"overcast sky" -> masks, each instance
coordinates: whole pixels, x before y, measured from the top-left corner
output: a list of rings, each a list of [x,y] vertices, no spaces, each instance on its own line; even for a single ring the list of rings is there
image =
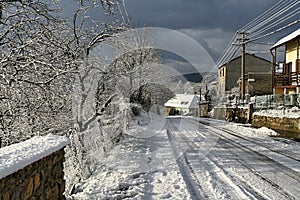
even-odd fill
[[[172,29],[180,31],[186,34],[194,39],[202,45],[213,59],[216,60],[220,55],[236,31],[245,25],[278,1],[274,0],[126,0],[126,4],[127,10],[131,18],[131,21],[134,26],[143,26],[141,25],[160,27]],[[174,62],[170,61],[169,64],[184,67],[189,71],[188,66],[178,58],[173,56],[171,57]]]
[[[279,1],[277,0],[125,0],[126,7],[133,27],[137,27],[146,26],[166,28],[180,31],[181,32],[196,40],[207,52],[213,60],[217,60],[237,30],[253,20],[262,13],[273,5]],[[164,60],[170,65],[187,72],[191,71],[186,62],[178,57],[168,54]],[[199,55],[199,59],[204,59],[208,55]],[[206,66],[204,71],[209,71]],[[67,4],[66,9],[69,8]]]
[[[197,29],[206,31],[220,28],[225,31],[234,31],[253,19],[276,2],[276,0],[126,0],[126,7],[134,23],[147,24],[154,26],[158,26],[173,29]]]
[[[236,31],[243,26],[252,20],[278,1],[274,0],[126,0],[126,6],[129,14],[134,25],[138,26],[143,25],[163,27],[182,31],[192,37],[203,45],[206,44],[210,49],[216,53],[220,53]]]

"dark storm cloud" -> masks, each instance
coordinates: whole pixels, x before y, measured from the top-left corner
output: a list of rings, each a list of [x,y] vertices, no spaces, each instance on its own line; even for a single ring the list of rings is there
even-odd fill
[[[216,61],[236,31],[254,19],[277,2],[277,0],[125,0],[125,4],[133,27],[150,26],[168,28],[177,30],[189,36],[197,41],[207,52],[212,58]],[[187,64],[179,58],[166,56],[166,60],[168,64],[176,66],[187,72],[193,71],[191,67],[189,68]],[[65,7],[65,14],[71,16],[74,9],[70,4],[69,0],[63,0]],[[98,19],[96,18],[104,19],[103,14],[97,9],[95,13],[92,13],[92,17]],[[199,55],[199,59],[206,60],[206,55]]]
[[[203,46],[211,57],[216,61],[236,31],[254,19],[277,2],[274,0],[126,0],[126,7],[131,18],[132,26],[151,26],[168,28],[180,31],[195,39],[199,44]],[[172,58],[167,58],[168,63],[175,62],[172,64],[177,66],[177,68],[181,68],[187,72],[192,71],[192,68],[187,66],[185,63],[173,56]],[[203,58],[205,60],[205,55],[199,55],[199,59]]]
[[[126,3],[127,8],[134,24],[157,26],[174,29],[193,28],[210,29],[221,28],[224,30],[236,30],[252,20],[253,19],[276,2],[273,0],[202,0],[127,0]]]

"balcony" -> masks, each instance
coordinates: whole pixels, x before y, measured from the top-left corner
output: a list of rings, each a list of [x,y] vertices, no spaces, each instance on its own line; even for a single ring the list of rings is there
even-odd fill
[[[295,87],[300,86],[300,72],[292,72],[290,73],[284,73],[286,74],[280,73],[275,73],[274,76],[274,86],[277,87]]]

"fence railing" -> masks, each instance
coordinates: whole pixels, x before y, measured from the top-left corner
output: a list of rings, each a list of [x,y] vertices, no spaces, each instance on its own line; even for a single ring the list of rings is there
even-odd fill
[[[274,85],[277,86],[286,86],[299,85],[300,83],[300,73],[296,72],[290,72],[292,73],[284,74],[280,73],[276,73],[274,76]]]

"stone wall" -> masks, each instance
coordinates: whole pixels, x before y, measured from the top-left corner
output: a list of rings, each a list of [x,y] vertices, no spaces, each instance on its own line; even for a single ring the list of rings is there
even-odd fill
[[[257,115],[253,115],[252,118],[252,126],[256,128],[265,127],[270,128],[274,130],[279,132],[282,135],[286,136],[290,136],[294,138],[300,139],[300,118],[291,118],[277,117],[265,116]]]
[[[224,107],[214,107],[213,118],[216,119],[223,120],[227,120],[227,118],[228,114],[226,113],[230,112],[229,110],[231,109]]]
[[[57,151],[35,162],[16,172],[5,177],[0,180],[0,200],[15,200],[20,199],[24,200],[29,199],[65,199],[64,194],[65,186],[63,170],[64,154],[64,148]]]
[[[197,116],[202,117],[209,117],[208,113],[209,109],[209,104],[207,103],[200,103],[199,106],[199,115]]]
[[[241,123],[249,123],[251,120],[251,114],[252,114],[249,107],[240,107],[236,108],[232,107],[214,107],[214,109],[213,118],[216,119],[230,121]]]

